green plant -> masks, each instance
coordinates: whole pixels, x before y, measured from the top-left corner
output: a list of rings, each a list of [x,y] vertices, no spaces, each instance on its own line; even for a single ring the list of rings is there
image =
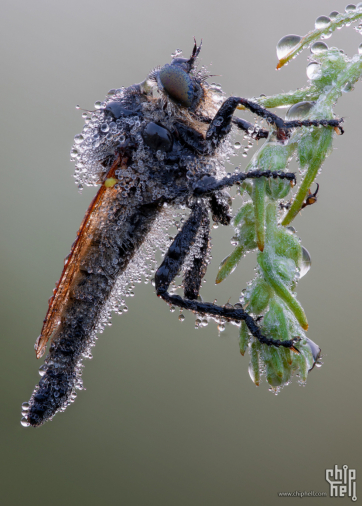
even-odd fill
[[[283,146],[272,131],[265,143],[253,157],[244,171],[261,170],[284,171],[293,156],[298,161],[302,178],[289,204],[281,202],[290,194],[291,189],[288,181],[259,179],[243,184],[240,190],[246,200],[235,216],[233,224],[236,230],[234,251],[221,262],[215,283],[220,283],[234,270],[241,259],[248,251],[257,250],[257,275],[244,292],[241,303],[255,317],[260,317],[263,334],[277,339],[288,340],[299,336],[298,354],[284,348],[278,348],[262,345],[251,336],[243,321],[240,328],[240,349],[242,356],[249,347],[250,358],[249,373],[255,384],[259,385],[261,375],[265,374],[271,389],[276,393],[289,381],[293,371],[299,376],[300,382],[305,383],[308,373],[316,364],[320,366],[320,348],[304,335],[308,325],[306,314],[296,296],[296,288],[299,279],[309,271],[310,257],[308,251],[303,247],[290,224],[304,206],[312,203],[313,199],[308,199],[311,186],[320,171],[323,163],[332,150],[333,137],[339,131],[330,127],[303,127],[295,130]],[[310,47],[313,59],[307,67],[308,85],[297,91],[252,99],[266,108],[290,106],[285,119],[332,119],[334,105],[342,93],[351,91],[362,74],[362,43],[358,49],[358,54],[350,58],[337,48],[330,48],[323,42],[316,39],[330,37],[335,29],[350,25],[362,18],[362,2],[357,5],[347,5],[345,13],[332,12],[329,17],[321,16],[315,21],[315,29],[303,37],[288,35],[282,38],[277,45],[278,65],[279,69],[306,47]],[[355,29],[362,31],[362,24]]]

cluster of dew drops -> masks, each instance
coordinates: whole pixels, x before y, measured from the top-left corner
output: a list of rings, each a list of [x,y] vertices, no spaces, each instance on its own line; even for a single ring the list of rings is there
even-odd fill
[[[352,4],[346,5],[344,14],[337,11],[333,11],[327,16],[323,15],[318,17],[315,21],[315,30],[324,30],[331,26],[334,23],[341,22],[337,27],[338,30],[345,26],[350,26],[353,20],[351,20],[349,15],[352,15],[356,13],[362,13],[362,1],[356,5]],[[280,61],[284,58],[301,42],[303,37],[296,35],[286,35],[280,39],[277,45],[277,56]],[[327,45],[323,46],[317,42],[312,47],[316,50],[311,52],[317,53],[324,49],[328,49]],[[321,39],[327,39],[331,37],[333,32],[332,26],[329,31],[321,34]],[[362,24],[360,24],[354,29],[362,34]],[[362,55],[362,44],[360,44],[358,48],[358,53]],[[293,58],[294,58],[298,55],[296,54]]]

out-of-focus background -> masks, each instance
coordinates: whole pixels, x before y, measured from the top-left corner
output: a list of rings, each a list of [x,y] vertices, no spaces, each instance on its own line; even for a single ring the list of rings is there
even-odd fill
[[[183,323],[154,295],[152,285],[138,285],[127,314],[113,317],[113,325],[100,336],[91,361],[85,361],[84,382],[87,390],[79,393],[76,403],[38,430],[20,426],[20,405],[27,400],[39,378],[33,345],[39,333],[50,295],[94,190],[86,188],[80,197],[72,180],[73,165],[68,158],[74,135],[81,131],[83,120],[75,105],[91,109],[110,89],[142,81],[153,67],[169,62],[171,52],[180,47],[188,57],[195,37],[203,40],[201,63],[208,66],[226,93],[249,97],[304,87],[308,50],[277,73],[275,45],[282,36],[291,33],[302,35],[314,27],[314,19],[333,10],[344,10],[345,2],[325,0],[291,2],[287,0],[170,2],[162,0],[130,2],[109,0],[17,1],[2,0],[0,23],[1,53],[1,136],[1,351],[0,362],[1,396],[1,426],[0,501],[4,506],[31,505],[186,505],[294,504],[293,499],[278,499],[278,492],[310,491],[330,493],[324,471],[336,465],[357,469],[357,491],[360,485],[361,411],[360,403],[362,346],[360,325],[362,282],[361,263],[361,115],[362,83],[339,101],[336,112],[345,118],[345,135],[335,139],[335,149],[319,176],[320,196],[317,205],[305,210],[293,223],[312,257],[312,269],[298,286],[298,297],[307,312],[310,328],[308,336],[322,347],[324,366],[310,374],[306,388],[294,382],[275,397],[264,382],[257,389],[248,376],[248,357],[239,356],[237,327],[229,326],[219,337],[216,325],[194,330],[195,317],[188,313]],[[213,285],[219,263],[231,250],[232,229],[213,230],[213,259],[204,289],[204,299],[236,302],[244,283],[254,277],[255,258],[251,253],[231,278],[218,286]],[[354,55],[362,39],[350,26],[336,33],[327,42]],[[308,504],[326,504],[326,500],[309,498]]]

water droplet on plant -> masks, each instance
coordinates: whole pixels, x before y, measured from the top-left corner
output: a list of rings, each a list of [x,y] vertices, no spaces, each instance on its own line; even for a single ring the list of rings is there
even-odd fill
[[[319,63],[317,62],[313,62],[309,63],[306,69],[306,71],[308,78],[312,80],[315,79],[316,79],[321,76],[321,67]]]
[[[315,103],[310,101],[304,101],[293,105],[287,112],[286,115],[286,120],[292,121],[293,120],[301,119],[308,115],[312,109],[314,107]]]
[[[312,352],[313,357],[315,361],[319,358],[321,350],[319,346],[310,339],[308,338],[306,338],[308,346],[309,346]]]
[[[352,83],[350,82],[348,82],[343,86],[342,91],[343,93],[347,93],[353,90],[354,89]]]
[[[311,267],[311,263],[312,263],[310,254],[306,248],[302,246],[302,257],[300,271],[299,277],[301,278],[305,276],[307,274]]]
[[[356,11],[356,5],[352,4],[348,4],[345,8],[345,12],[347,13],[351,13],[355,11]]]
[[[330,19],[333,21],[338,17],[340,13],[337,11],[332,11],[329,15]]]
[[[292,34],[285,36],[281,38],[277,44],[276,48],[277,54],[278,59],[280,60],[287,56],[297,44],[301,41],[302,37],[298,35]]]
[[[329,26],[331,22],[331,19],[327,16],[319,16],[315,21],[315,28],[319,30],[319,29],[323,29]]]
[[[328,50],[328,45],[323,42],[319,41],[317,42],[316,42],[311,46],[310,50],[312,54],[318,54],[322,53],[327,50]]]

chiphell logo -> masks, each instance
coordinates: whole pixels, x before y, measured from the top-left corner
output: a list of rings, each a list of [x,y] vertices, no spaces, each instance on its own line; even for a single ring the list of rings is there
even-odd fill
[[[347,465],[343,465],[340,469],[336,464],[333,469],[326,469],[326,480],[330,485],[330,497],[343,497],[347,495],[351,497],[352,501],[357,501],[356,488],[356,469],[349,469]]]

